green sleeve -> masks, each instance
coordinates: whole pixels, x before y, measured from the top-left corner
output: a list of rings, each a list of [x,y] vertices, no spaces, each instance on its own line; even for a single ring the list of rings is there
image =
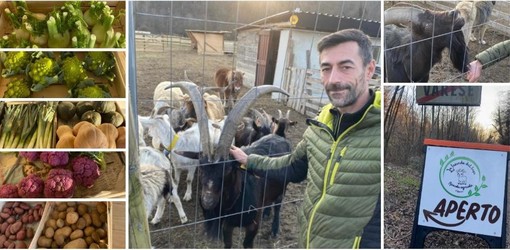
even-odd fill
[[[476,60],[478,60],[483,66],[483,68],[486,68],[504,59],[509,56],[510,56],[510,40],[506,40],[506,41],[501,42],[491,47],[476,55]]]
[[[248,156],[247,166],[246,166],[248,170],[252,169],[261,170],[271,170],[284,168],[294,164],[303,165],[301,163],[303,158],[306,158],[306,141],[302,140],[297,146],[294,151],[289,154],[283,156],[277,157],[271,157],[252,154]]]

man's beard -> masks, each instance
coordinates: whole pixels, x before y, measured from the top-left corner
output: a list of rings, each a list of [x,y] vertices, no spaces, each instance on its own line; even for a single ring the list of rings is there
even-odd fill
[[[347,82],[343,82],[329,83],[326,87],[326,92],[331,102],[335,107],[340,108],[347,107],[354,104],[362,93],[365,91],[364,72],[363,72],[357,80],[357,83]],[[336,96],[332,96],[332,91],[340,91],[343,90],[347,92],[342,93],[341,97]]]

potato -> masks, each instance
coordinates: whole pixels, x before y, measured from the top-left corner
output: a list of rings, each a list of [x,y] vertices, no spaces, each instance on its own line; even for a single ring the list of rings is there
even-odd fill
[[[52,212],[50,218],[55,220],[55,221],[60,218],[58,216],[59,214],[59,212],[55,210],[53,211]]]
[[[2,235],[4,234],[0,235],[0,247],[3,246],[4,242],[8,240],[7,239],[6,235]]]
[[[102,239],[106,238],[107,234],[105,230],[101,228],[97,229],[96,231],[101,239]]]
[[[16,240],[24,240],[26,237],[26,231],[23,227],[23,229],[19,230],[16,235]]]
[[[95,227],[100,227],[102,226],[102,222],[101,221],[100,216],[97,211],[93,211],[91,214],[92,222]]]
[[[76,230],[75,230],[71,233],[70,238],[72,240],[79,239],[77,238],[82,238],[84,235],[83,231],[79,229],[78,229]]]
[[[105,203],[103,202],[97,202],[96,205],[96,210],[97,210],[99,214],[103,214],[107,212],[107,207]]]
[[[100,249],[99,245],[97,243],[93,243],[89,245],[89,249]]]
[[[28,248],[25,242],[23,241],[16,241],[15,244],[15,248],[18,249],[26,249]]]
[[[77,222],[79,218],[79,214],[77,212],[71,211],[73,212],[68,212],[66,216],[66,220],[67,224],[71,225],[76,223]]]
[[[82,216],[88,212],[88,207],[84,204],[79,204],[78,207],[78,212],[80,215],[81,216]]]
[[[65,226],[65,227],[59,229],[55,231],[55,234],[61,234],[65,236],[66,238],[69,237],[72,231],[72,230],[69,226]]]
[[[50,227],[54,229],[54,230],[57,229],[57,224],[55,219],[50,219],[46,221],[45,225],[46,227]]]
[[[62,212],[66,211],[67,208],[67,204],[65,203],[58,203],[56,209],[58,212]]]
[[[55,232],[54,228],[50,227],[47,227],[44,233],[44,235],[48,238],[53,238]]]
[[[84,218],[86,222],[86,226],[90,226],[92,223],[92,218],[90,214],[88,213],[87,213],[83,215],[83,219]]]
[[[81,249],[88,248],[88,246],[86,242],[83,238],[78,238],[66,244],[63,248],[66,249]]]
[[[58,214],[59,219],[65,220],[67,214],[64,210],[63,212],[59,212],[59,216]]]
[[[81,217],[82,218],[79,218],[76,224],[76,227],[79,229],[84,229],[87,225],[86,221],[85,219]]]
[[[47,248],[51,247],[52,239],[47,238],[44,236],[40,236],[37,242],[39,248],[40,247]]]
[[[61,228],[65,226],[65,223],[63,219],[59,218],[56,222],[57,228]]]
[[[86,243],[89,245],[91,245],[93,242],[94,244],[94,242],[91,236],[89,236],[85,238]]]
[[[68,213],[77,211],[76,210],[76,208],[74,207],[68,207],[66,211]]]
[[[94,231],[95,233],[95,228],[91,226],[87,226],[89,227],[86,227],[84,231],[86,237],[87,236],[91,236]]]
[[[26,236],[28,239],[32,239],[34,236],[34,232],[33,228],[29,227],[28,227],[26,231]]]
[[[55,235],[54,238],[55,243],[60,247],[64,246],[66,243],[66,237],[62,234],[57,234],[59,235]]]
[[[9,225],[7,222],[4,222],[0,227],[0,233],[3,234],[4,234],[6,230]]]
[[[99,244],[100,248],[105,249],[109,248],[108,247],[107,243],[106,242],[106,241],[101,240],[103,241],[99,242]]]
[[[100,235],[96,232],[98,231],[94,231],[91,236],[94,241],[94,242],[99,243],[101,239],[99,236]]]
[[[70,207],[75,207],[77,203],[75,202],[67,202],[67,206]]]
[[[18,221],[16,222],[10,226],[10,232],[11,234],[15,234],[20,230],[23,225],[21,221]]]

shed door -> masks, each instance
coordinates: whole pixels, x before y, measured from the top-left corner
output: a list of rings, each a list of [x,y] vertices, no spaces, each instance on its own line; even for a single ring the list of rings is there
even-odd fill
[[[278,52],[278,47],[280,35],[280,31],[268,30],[262,30],[259,35],[258,53],[257,60],[257,66],[256,73],[255,86],[258,86],[266,84],[272,85],[274,76]]]

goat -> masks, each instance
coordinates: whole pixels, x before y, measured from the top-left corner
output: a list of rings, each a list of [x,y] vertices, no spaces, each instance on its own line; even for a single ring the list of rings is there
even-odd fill
[[[455,8],[460,11],[460,15],[464,18],[465,24],[462,30],[464,34],[464,38],[467,45],[471,41],[476,41],[477,39],[474,35],[473,29],[478,27],[479,31],[479,43],[486,44],[484,37],[488,22],[495,4],[496,4],[496,1],[465,0],[458,2]]]
[[[139,149],[140,179],[144,196],[144,200],[147,216],[149,216],[156,205],[157,207],[156,212],[150,224],[158,224],[164,212],[165,206],[167,201],[173,202],[178,212],[181,223],[185,224],[188,220],[183,208],[179,197],[177,193],[177,186],[171,175],[170,161],[163,154],[155,149],[148,147],[140,147]]]
[[[157,113],[162,107],[172,107],[177,108],[183,106],[183,94],[181,90],[177,88],[171,89],[169,90],[165,88],[173,83],[169,81],[164,81],[159,83],[156,87],[154,91],[153,98],[154,106],[153,113]]]
[[[272,120],[267,118],[255,109],[251,109],[252,116],[248,117],[243,117],[240,124],[238,125],[236,133],[234,137],[235,141],[234,145],[238,147],[250,145],[253,142],[271,133],[271,124]]]
[[[441,52],[448,47],[450,54],[450,59],[456,69],[464,73],[468,70],[468,49],[461,29],[464,24],[463,18],[459,15],[459,11],[455,9],[450,11],[433,11],[410,5],[400,5],[400,4],[385,10],[384,15],[385,24],[390,24],[385,26],[385,63],[387,82],[428,82],[431,68],[441,60]],[[402,24],[408,27],[399,27],[393,24]]]
[[[200,160],[199,168],[201,189],[200,202],[206,222],[205,227],[208,237],[218,237],[220,227],[223,231],[223,240],[225,248],[232,248],[232,234],[234,227],[245,227],[246,233],[243,243],[244,248],[252,248],[254,239],[258,231],[262,212],[258,208],[272,203],[284,191],[275,189],[272,182],[268,180],[267,185],[263,185],[266,179],[257,177],[252,173],[241,170],[237,161],[229,160],[229,150],[235,135],[235,128],[249,108],[259,95],[274,92],[287,93],[279,88],[268,85],[251,88],[234,106],[231,113],[226,120],[218,144],[211,150],[208,133],[206,128],[207,118],[203,115],[198,117],[198,123],[201,124],[200,129],[202,148],[201,152],[175,152],[184,156]],[[270,134],[261,138],[249,146],[241,148],[248,154],[278,155],[290,152],[291,146],[289,141],[282,137]],[[206,112],[200,110],[197,114]]]
[[[224,105],[229,111],[233,107],[235,100],[237,100],[240,90],[243,85],[243,81],[244,73],[242,72],[229,69],[225,68],[220,68],[215,74],[215,83],[217,87],[220,87],[224,89],[220,92],[221,98],[225,101]]]

